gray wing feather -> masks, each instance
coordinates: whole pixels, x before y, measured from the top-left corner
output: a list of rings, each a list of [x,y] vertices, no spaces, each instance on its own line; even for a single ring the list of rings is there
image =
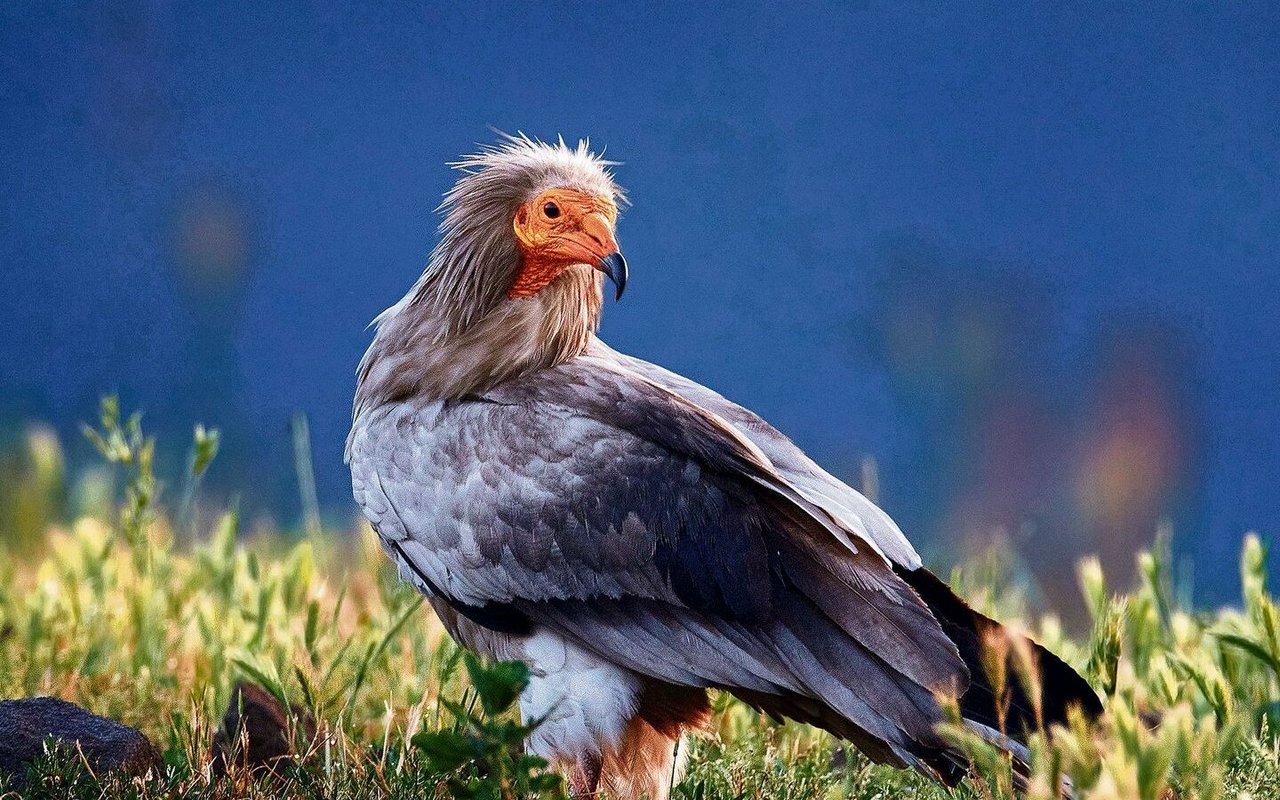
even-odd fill
[[[511,606],[635,671],[672,683],[814,699],[849,719],[853,728],[884,742],[894,760],[909,764],[911,746],[940,746],[932,728],[940,716],[932,692],[962,691],[969,677],[955,647],[917,596],[881,556],[886,547],[857,547],[863,535],[838,506],[815,498],[777,466],[778,443],[756,433],[754,441],[727,420],[606,355],[588,355],[457,404],[394,404],[359,420],[351,441],[353,486],[362,509],[421,590],[443,592],[454,604]]]
[[[596,338],[592,344],[591,353],[602,358],[611,358],[640,375],[680,395],[725,419],[763,451],[778,471],[807,498],[839,518],[844,525],[890,560],[909,570],[923,566],[920,557],[894,521],[881,509],[859,492],[829,473],[811,459],[787,437],[753,412],[725,398],[715,391],[652,363],[618,353]]]

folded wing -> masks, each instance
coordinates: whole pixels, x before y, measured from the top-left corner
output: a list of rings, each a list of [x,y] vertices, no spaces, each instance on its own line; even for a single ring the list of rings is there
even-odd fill
[[[839,517],[843,525],[895,564],[909,570],[919,568],[922,562],[915,549],[890,517],[866,497],[825,470],[810,458],[787,437],[752,411],[734,403],[713,390],[657,365],[614,351],[597,338],[592,344],[591,352],[594,357],[615,361],[620,365],[682,397],[725,420],[763,452],[781,476],[812,502]]]
[[[961,695],[969,683],[968,669],[928,608],[854,526],[783,475],[763,449],[721,417],[605,355],[589,355],[460,403],[393,407],[364,425],[352,442],[356,496],[407,576],[473,619],[514,619],[554,628],[618,664],[669,683],[726,688],[765,709],[825,725],[883,761],[941,768],[945,748],[933,729],[940,716],[934,693]]]

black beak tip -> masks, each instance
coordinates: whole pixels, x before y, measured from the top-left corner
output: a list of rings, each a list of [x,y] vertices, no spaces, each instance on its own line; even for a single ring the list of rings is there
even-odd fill
[[[628,277],[628,266],[624,257],[617,251],[601,259],[600,268],[616,287],[615,301],[620,299],[624,292]]]

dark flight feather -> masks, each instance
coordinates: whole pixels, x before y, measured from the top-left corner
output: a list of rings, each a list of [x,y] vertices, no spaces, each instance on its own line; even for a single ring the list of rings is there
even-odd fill
[[[944,631],[956,644],[972,675],[970,687],[959,700],[962,716],[1022,740],[1026,734],[1044,726],[1068,723],[1069,709],[1076,708],[1089,719],[1097,719],[1104,710],[1096,693],[1083,678],[1054,654],[1026,637],[1019,637],[1035,654],[1036,676],[1026,675],[1009,663],[1005,665],[1007,701],[1008,707],[1003,716],[997,706],[999,699],[983,664],[983,648],[991,646],[997,639],[1017,636],[997,622],[973,610],[942,581],[926,569],[906,570],[900,568],[896,571],[921,597],[942,625]],[[1023,681],[1037,677],[1040,684],[1041,707],[1039,719],[1030,693]],[[1010,647],[1000,648],[1011,655]]]

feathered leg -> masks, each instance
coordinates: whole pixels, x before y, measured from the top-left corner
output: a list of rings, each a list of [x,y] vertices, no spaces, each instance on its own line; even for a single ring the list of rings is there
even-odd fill
[[[604,755],[599,785],[612,800],[668,800],[673,784],[678,781],[683,765],[679,735],[672,736],[656,729],[638,714],[629,723],[618,746]]]
[[[704,728],[711,714],[705,689],[679,686],[646,680],[637,698],[636,712],[628,721],[616,745],[605,750],[599,785],[613,800],[668,800],[673,787],[682,778],[687,756],[684,733]]]
[[[600,789],[603,761],[600,755],[593,752],[586,752],[577,761],[564,767],[570,797],[576,800],[583,800],[596,797]]]

